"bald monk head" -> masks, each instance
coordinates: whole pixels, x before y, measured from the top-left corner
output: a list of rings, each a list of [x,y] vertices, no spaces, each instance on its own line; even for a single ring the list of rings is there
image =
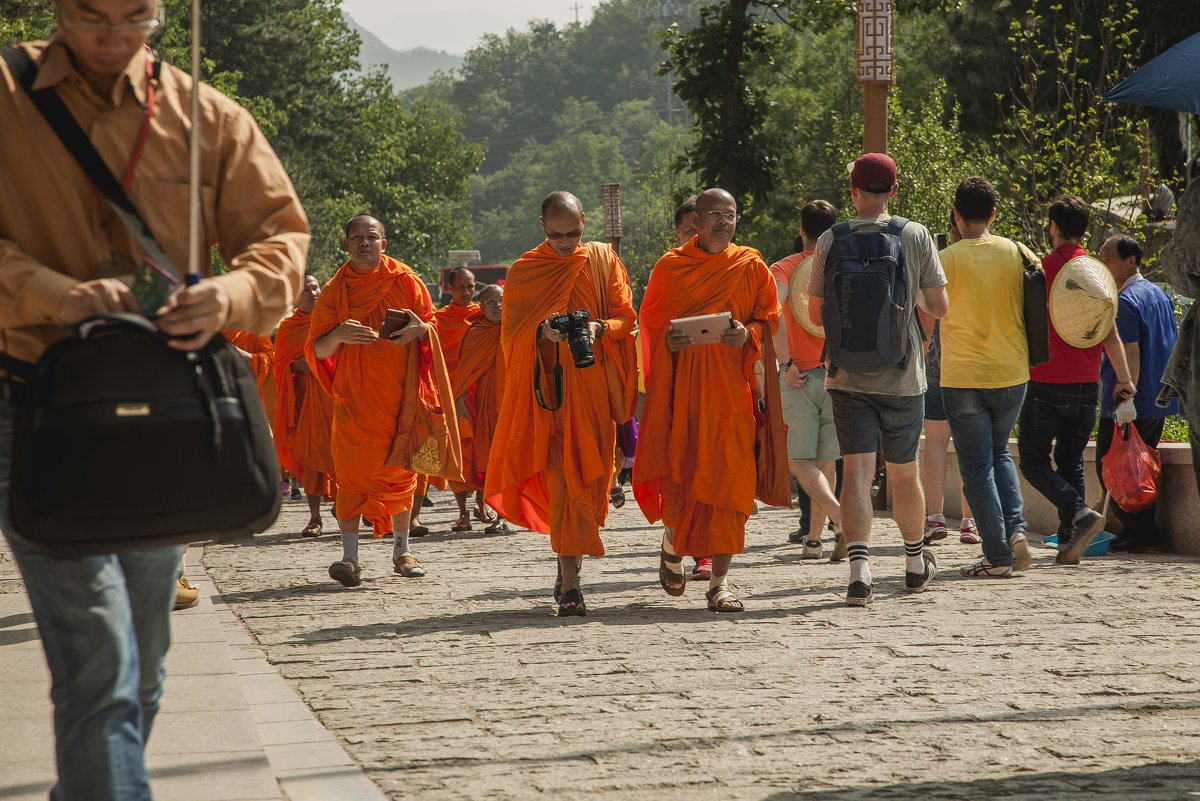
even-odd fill
[[[559,190],[550,193],[542,202],[540,224],[552,249],[559,255],[565,257],[570,256],[578,246],[584,230],[585,218],[581,203],[578,198],[569,192]]]
[[[490,323],[499,324],[502,320],[503,287],[494,284],[486,286],[480,290],[478,298],[484,318]]]
[[[685,200],[677,209],[674,215],[675,231],[675,240],[680,248],[695,237],[697,232],[695,211],[697,197],[693,195]]]
[[[321,290],[321,285],[315,276],[310,275],[306,275],[304,279],[303,288],[297,299],[297,306],[302,313],[311,313],[320,294]]]
[[[369,215],[357,215],[350,220],[345,227],[346,236],[341,243],[346,251],[353,267],[362,271],[371,271],[379,267],[382,255],[387,245],[383,224],[377,219]]]
[[[449,286],[453,305],[461,307],[469,306],[474,298],[476,285],[474,273],[465,267],[458,267],[451,271],[449,278]]]
[[[724,251],[732,241],[736,229],[737,215],[737,204],[732,195],[721,189],[713,188],[702,191],[697,197],[695,215],[698,246],[707,253],[719,253]]]

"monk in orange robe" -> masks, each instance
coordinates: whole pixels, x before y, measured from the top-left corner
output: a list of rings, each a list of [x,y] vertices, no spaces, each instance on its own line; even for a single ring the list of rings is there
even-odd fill
[[[273,420],[277,402],[277,392],[273,376],[274,354],[274,345],[269,337],[237,329],[223,329],[222,334],[238,351],[250,367],[255,377],[260,396],[263,401],[268,420]]]
[[[463,479],[481,493],[484,485],[489,455],[499,417],[501,399],[506,375],[503,351],[500,340],[504,288],[498,285],[487,285],[479,293],[480,310],[471,316],[460,346],[457,367],[452,383],[460,422],[467,420],[472,430],[471,438],[463,438]],[[488,534],[506,530],[505,521],[493,517],[485,529]]]
[[[422,577],[426,573],[409,549],[408,536],[416,473],[389,463],[406,392],[415,390],[407,382],[409,360],[417,359],[423,372],[438,368],[441,360],[432,358],[431,349],[439,347],[433,325],[433,303],[422,281],[410,267],[384,254],[387,243],[381,221],[361,214],[348,222],[343,246],[350,257],[323,290],[314,308],[305,354],[311,368],[334,402],[331,447],[337,484],[335,510],[342,538],[343,558],[329,567],[329,576],[347,587],[362,584],[358,553],[358,535],[361,517],[373,525],[376,538],[390,531],[394,534],[393,563],[395,572],[405,577]],[[389,308],[408,314],[408,323],[385,340],[378,335]],[[449,384],[443,374],[439,383]]]
[[[322,533],[321,501],[333,499],[333,462],[330,442],[333,414],[332,399],[322,388],[304,356],[304,347],[308,338],[312,311],[321,292],[320,282],[313,276],[307,274],[293,314],[280,323],[274,342],[275,382],[278,397],[273,432],[279,464],[293,474],[304,488],[311,519],[301,533],[302,537],[316,537]]]
[[[632,332],[635,317],[624,267],[606,244],[581,245],[585,219],[578,197],[558,190],[543,200],[540,221],[547,240],[512,264],[506,279],[501,341],[506,365],[504,389],[485,479],[486,501],[510,522],[550,535],[552,549],[558,556],[559,580],[555,582],[559,616],[587,614],[578,578],[583,555],[604,555],[599,529],[606,521],[615,442],[615,418],[626,419],[610,402],[609,371],[618,369],[615,353]],[[596,363],[578,368],[557,318],[570,312],[588,312],[577,342],[588,341]],[[636,381],[636,375],[625,374],[619,381]]]
[[[670,596],[682,595],[686,585],[681,556],[713,556],[707,608],[716,612],[742,612],[743,605],[728,588],[727,577],[733,554],[744,551],[745,523],[753,508],[756,486],[754,365],[760,360],[762,338],[777,331],[781,310],[772,276],[758,251],[732,243],[738,217],[735,199],[722,189],[702,191],[696,202],[697,238],[666,253],[652,269],[640,312],[641,344],[645,354],[646,393],[640,425],[634,476],[634,496],[651,524],[662,518],[665,526],[660,557],[660,583]],[[671,325],[674,319],[730,311],[733,320],[715,344],[696,344],[691,336]]]
[[[452,385],[456,373],[462,341],[471,319],[478,316],[481,307],[474,300],[476,285],[474,274],[463,266],[450,272],[449,280],[452,302],[436,312],[436,323]],[[467,495],[472,490],[476,490],[475,518],[487,524],[493,523],[496,519],[484,502],[481,485],[477,486],[470,479],[460,482],[450,481],[449,486],[454,493],[459,509],[459,520],[451,527],[452,531],[470,531],[472,527],[467,506]],[[460,415],[459,422],[460,437],[464,452],[469,448],[472,437],[472,427],[470,421]]]

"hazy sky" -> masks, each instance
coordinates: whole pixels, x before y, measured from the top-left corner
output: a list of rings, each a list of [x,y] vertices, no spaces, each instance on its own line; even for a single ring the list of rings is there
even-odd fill
[[[342,7],[363,27],[369,30],[394,49],[401,50],[422,46],[462,56],[484,33],[502,33],[510,27],[524,28],[527,21],[534,18],[548,19],[561,26],[576,20],[575,4],[579,4],[579,21],[587,21],[598,0],[399,0],[343,0]]]

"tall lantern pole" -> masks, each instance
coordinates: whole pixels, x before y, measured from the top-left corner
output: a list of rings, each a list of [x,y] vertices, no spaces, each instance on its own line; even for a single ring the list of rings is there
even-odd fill
[[[893,0],[859,0],[857,12],[858,20],[857,49],[857,83],[864,91],[863,130],[863,152],[887,153],[888,140],[888,87],[895,84],[893,28]]]
[[[620,247],[623,231],[621,188],[620,183],[606,183],[601,185],[601,191],[604,235],[619,258],[620,255]]]

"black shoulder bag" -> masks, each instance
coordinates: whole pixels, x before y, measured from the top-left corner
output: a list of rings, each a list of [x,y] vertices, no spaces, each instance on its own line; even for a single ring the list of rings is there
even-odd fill
[[[1030,368],[1050,361],[1049,340],[1048,288],[1045,274],[1030,257],[1025,248],[1018,243],[1014,243],[1024,265],[1024,288],[1023,297],[1025,328],[1028,348],[1028,361]]]
[[[210,539],[224,540],[250,536],[271,526],[279,514],[278,467],[266,414],[252,374],[237,351],[219,335],[198,351],[187,353],[169,347],[164,335],[149,320],[135,314],[99,314],[72,328],[70,336],[51,345],[35,365],[0,353],[0,362],[15,409],[9,511],[15,531],[31,549],[60,559],[137,550]],[[30,91],[36,69],[24,51],[4,49],[0,55],[101,194],[156,262],[175,276],[179,274],[124,191],[52,88]]]

